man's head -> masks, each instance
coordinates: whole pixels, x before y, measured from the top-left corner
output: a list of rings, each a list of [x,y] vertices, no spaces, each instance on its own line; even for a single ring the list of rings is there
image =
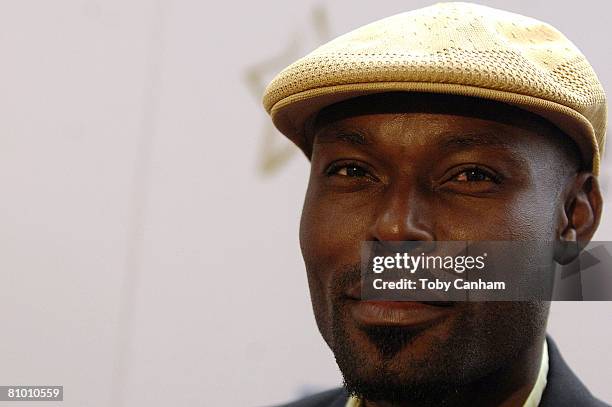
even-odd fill
[[[589,241],[601,218],[602,199],[597,179],[605,138],[607,104],[602,86],[583,54],[556,28],[531,18],[471,3],[441,3],[367,24],[324,45],[280,72],[265,90],[264,105],[277,128],[300,147],[311,161],[310,179],[300,226],[300,242],[307,270],[313,306],[320,331],[334,353],[349,389],[371,400],[401,401],[410,398],[435,403],[470,386],[480,394],[486,384],[501,390],[533,382],[545,332],[548,302],[467,302],[438,304],[359,301],[361,246],[362,241]],[[549,255],[564,264],[571,256],[558,249]],[[524,255],[523,265],[534,259]]]
[[[573,141],[541,117],[508,105],[476,98],[416,93],[389,93],[358,98],[333,105],[321,111],[309,136],[312,146],[310,179],[301,221],[300,240],[307,271],[314,311],[320,331],[334,353],[349,389],[370,399],[413,397],[439,395],[506,368],[521,358],[530,358],[543,341],[549,304],[540,302],[467,302],[439,305],[416,304],[408,311],[390,306],[364,310],[355,290],[360,281],[361,241],[550,240],[590,240],[601,216],[601,197],[596,177],[583,169],[579,153]]]

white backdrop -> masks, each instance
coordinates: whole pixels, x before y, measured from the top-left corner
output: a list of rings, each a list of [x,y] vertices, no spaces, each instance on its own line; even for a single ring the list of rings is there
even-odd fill
[[[64,406],[265,406],[341,383],[339,373],[313,322],[297,237],[299,216],[307,179],[308,163],[272,130],[259,101],[261,88],[276,71],[324,40],[379,18],[429,4],[423,1],[356,2],[347,0],[321,1],[206,2],[199,0],[7,0],[0,2],[0,239],[1,297],[0,384],[64,384]],[[555,303],[548,328],[570,364],[597,396],[612,402],[611,303]],[[546,20],[567,34],[590,59],[609,93],[612,88],[609,7],[602,1],[563,2],[530,0],[481,2]],[[606,215],[597,238],[612,240],[612,221]],[[604,169],[603,182],[607,186],[608,164]]]

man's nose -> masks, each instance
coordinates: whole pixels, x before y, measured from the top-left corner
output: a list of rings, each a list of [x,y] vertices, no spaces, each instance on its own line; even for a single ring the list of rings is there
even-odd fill
[[[431,217],[424,208],[424,203],[414,194],[404,189],[397,188],[399,190],[392,191],[388,191],[381,200],[369,231],[368,240],[381,241],[434,241],[435,237],[431,223]]]

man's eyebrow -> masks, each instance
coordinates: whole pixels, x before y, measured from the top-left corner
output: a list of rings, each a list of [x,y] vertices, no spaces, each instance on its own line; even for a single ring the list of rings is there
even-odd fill
[[[344,131],[338,130],[336,131],[323,131],[317,134],[315,139],[317,143],[328,143],[345,142],[350,144],[361,145],[368,145],[372,143],[362,134],[358,132],[354,131]]]
[[[512,145],[507,134],[500,133],[500,134],[490,132],[474,133],[447,133],[440,135],[441,139],[438,144],[440,149],[445,150],[451,150],[464,149],[474,147],[490,146],[499,147],[509,147]]]
[[[436,135],[438,148],[443,151],[460,150],[478,147],[504,147],[508,148],[512,146],[511,137],[503,132],[472,132],[468,133],[462,132],[449,131]],[[373,143],[362,132],[358,132],[353,130],[330,129],[317,133],[315,139],[315,143],[346,143],[354,145],[369,145]]]

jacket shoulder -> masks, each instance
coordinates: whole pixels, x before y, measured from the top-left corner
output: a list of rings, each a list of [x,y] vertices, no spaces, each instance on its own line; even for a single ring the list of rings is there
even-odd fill
[[[572,407],[576,406],[587,407],[609,407],[611,406],[594,397],[568,366],[561,355],[558,348],[553,340],[548,335],[547,339],[549,352],[549,370],[546,387],[540,403],[540,407]]]
[[[344,407],[347,397],[343,388],[337,388],[315,394],[299,400],[286,404],[281,405],[276,407]]]

